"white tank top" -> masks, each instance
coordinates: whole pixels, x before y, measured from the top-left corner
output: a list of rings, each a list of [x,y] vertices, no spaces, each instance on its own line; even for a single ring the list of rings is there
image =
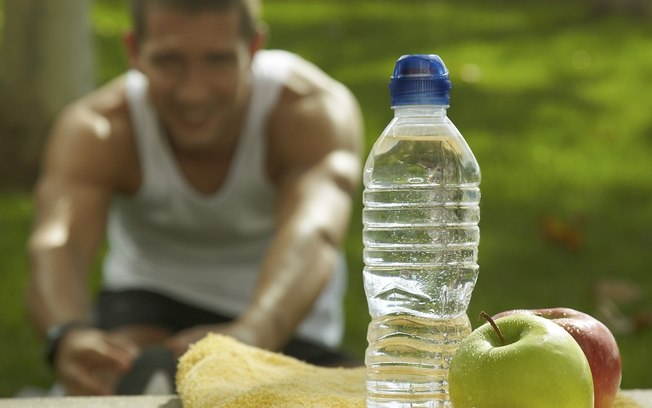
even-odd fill
[[[276,192],[265,171],[267,116],[276,103],[285,80],[298,56],[282,51],[259,51],[253,60],[253,88],[245,124],[224,183],[217,192],[208,195],[198,192],[186,181],[161,131],[160,124],[148,98],[148,80],[138,71],[127,72],[126,89],[142,174],[142,184],[134,196],[117,196],[112,203],[108,223],[109,251],[104,262],[104,287],[111,290],[142,288],[160,292],[187,303],[229,316],[236,316],[246,308],[251,297],[264,255],[275,231],[275,210]],[[330,283],[298,330],[299,337],[332,347],[340,343],[343,332],[342,300],[345,288],[345,265],[342,255]]]

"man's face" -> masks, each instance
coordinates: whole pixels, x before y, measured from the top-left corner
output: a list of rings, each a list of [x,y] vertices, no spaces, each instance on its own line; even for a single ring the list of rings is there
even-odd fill
[[[250,85],[250,66],[254,48],[241,34],[240,17],[236,10],[215,11],[193,14],[158,6],[149,6],[146,18],[146,34],[136,51],[132,53],[132,64],[149,78],[150,86],[149,94],[174,147],[181,150],[199,150],[219,144],[221,135],[230,115],[246,102]]]

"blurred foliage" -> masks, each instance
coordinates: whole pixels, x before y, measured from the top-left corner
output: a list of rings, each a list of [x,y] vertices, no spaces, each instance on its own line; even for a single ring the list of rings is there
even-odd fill
[[[351,88],[358,98],[365,117],[367,150],[392,117],[386,85],[396,58],[407,53],[438,53],[448,65],[453,83],[450,116],[470,144],[482,169],[480,275],[468,313],[475,328],[481,322],[475,318],[482,309],[491,314],[507,309],[567,306],[602,317],[602,299],[596,291],[614,282],[635,288],[636,296],[616,296],[614,304],[639,323],[632,331],[616,331],[624,362],[623,388],[651,388],[652,330],[645,319],[652,309],[648,259],[652,242],[652,124],[649,97],[652,80],[652,27],[647,16],[598,12],[590,1],[404,0],[266,0],[264,16],[270,26],[268,48],[284,48],[305,56]],[[27,384],[47,385],[47,372],[41,367],[36,346],[25,323],[21,294],[26,273],[23,247],[31,209],[27,196],[0,198],[0,284],[5,311],[0,318],[0,340],[4,346],[0,352],[0,396],[7,396]],[[345,347],[360,355],[364,352],[368,315],[362,287],[360,200],[357,200],[346,248],[350,268]],[[97,0],[93,15],[96,31],[99,84],[127,68],[119,37],[129,23],[123,1]]]

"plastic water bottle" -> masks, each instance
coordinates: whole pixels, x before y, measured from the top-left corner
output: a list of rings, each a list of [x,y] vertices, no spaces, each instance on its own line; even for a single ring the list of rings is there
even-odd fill
[[[477,260],[479,236],[480,169],[472,152],[463,137],[447,116],[451,85],[445,65],[437,55],[407,55],[398,59],[390,83],[390,94],[394,117],[373,146],[364,169],[363,219],[364,263],[364,286],[372,319],[368,329],[368,346],[365,359],[367,370],[367,407],[450,407],[447,379],[450,360],[460,341],[470,333],[471,329],[466,312],[478,274]]]

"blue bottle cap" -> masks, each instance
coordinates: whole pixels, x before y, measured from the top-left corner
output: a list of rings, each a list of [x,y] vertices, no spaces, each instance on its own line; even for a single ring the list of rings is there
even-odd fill
[[[440,105],[449,106],[451,83],[448,75],[448,71],[443,61],[438,55],[430,54],[417,54],[415,55],[403,55],[397,60],[394,71],[389,84],[391,106],[410,105]]]

